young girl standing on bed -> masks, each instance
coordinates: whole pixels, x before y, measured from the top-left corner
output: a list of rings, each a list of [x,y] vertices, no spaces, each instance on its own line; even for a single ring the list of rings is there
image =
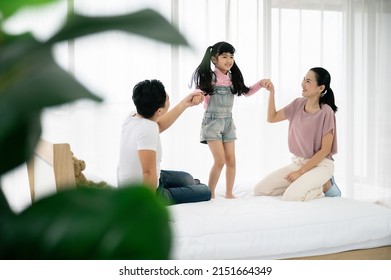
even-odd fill
[[[235,198],[233,191],[236,170],[235,149],[235,143],[236,137],[235,126],[232,117],[232,109],[235,95],[242,95],[249,96],[253,94],[263,87],[266,87],[269,80],[265,79],[259,81],[250,87],[246,86],[241,72],[234,59],[235,48],[227,42],[219,42],[207,48],[201,63],[196,69],[192,78],[198,91],[202,91],[205,95],[204,104],[205,111],[202,123],[200,139],[201,143],[208,144],[214,159],[214,163],[210,171],[209,180],[208,184],[214,199],[215,195],[215,189],[224,165],[226,166],[226,187],[225,198]],[[214,63],[214,70],[211,69],[211,63]]]
[[[320,67],[315,67],[308,71],[302,82],[302,96],[278,111],[276,110],[273,83],[269,84],[270,91],[268,105],[267,118],[268,122],[279,122],[285,120],[289,121],[288,143],[289,149],[293,156],[291,164],[271,173],[257,184],[254,189],[255,195],[269,195],[274,196],[283,194],[283,200],[294,200],[303,201],[328,196],[340,196],[341,194],[333,178],[334,167],[333,156],[337,151],[337,141],[335,113],[337,109],[334,100],[334,95],[330,85],[331,78],[328,71]]]

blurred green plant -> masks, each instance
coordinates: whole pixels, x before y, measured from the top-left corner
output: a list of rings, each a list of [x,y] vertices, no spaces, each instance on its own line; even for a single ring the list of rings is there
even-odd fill
[[[171,236],[169,227],[167,210],[158,198],[143,186],[133,186],[118,190],[103,190],[78,188],[55,194],[35,203],[19,214],[13,213],[2,191],[0,193],[0,258],[6,259],[169,259]],[[7,34],[3,27],[4,21],[20,9],[29,5],[45,4],[57,0],[13,0],[0,2],[1,23],[0,36],[0,176],[25,162],[31,157],[41,135],[40,115],[44,108],[84,99],[102,101],[67,72],[57,65],[52,55],[52,47],[57,43],[104,31],[118,30],[141,35],[159,41],[176,45],[187,45],[186,39],[163,17],[158,13],[149,9],[118,16],[96,17],[87,17],[73,13],[69,15],[65,24],[48,40],[41,42],[29,33],[17,35]]]

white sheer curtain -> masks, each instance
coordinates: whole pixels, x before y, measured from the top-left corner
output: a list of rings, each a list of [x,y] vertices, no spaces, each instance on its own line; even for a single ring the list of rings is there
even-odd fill
[[[347,51],[345,62],[347,96],[345,105],[347,110],[347,125],[346,142],[346,175],[347,195],[354,197],[366,199],[386,200],[390,203],[391,193],[391,165],[388,159],[391,154],[391,128],[389,123],[391,108],[391,98],[387,90],[388,81],[391,76],[391,36],[390,32],[391,22],[391,1],[351,1],[345,6],[347,17],[345,26],[347,35],[346,47]]]
[[[391,142],[391,129],[386,121],[390,116],[391,98],[386,95],[386,87],[387,77],[391,77],[390,55],[391,37],[389,30],[391,26],[391,1],[348,0],[288,1],[272,0],[271,5],[271,76],[275,83],[279,93],[278,105],[284,106],[300,89],[299,81],[306,71],[313,66],[322,66],[329,70],[333,79],[331,85],[335,93],[336,103],[339,108],[337,115],[339,153],[335,156],[336,162],[335,177],[345,196],[358,199],[390,201],[391,193],[391,176],[389,172],[391,165],[385,160],[390,156]],[[277,139],[283,131],[276,131],[272,138]]]
[[[271,77],[277,90],[277,106],[282,107],[301,94],[300,82],[310,67],[323,66],[331,72],[333,89],[336,97],[339,152],[336,156],[336,179],[345,196],[358,199],[385,200],[391,196],[390,164],[387,160],[391,155],[391,131],[387,122],[390,118],[391,98],[386,93],[386,82],[391,76],[390,55],[391,1],[387,0],[300,0],[285,1],[273,0],[208,0],[195,1],[185,0],[132,0],[101,1],[85,0],[74,0],[65,2],[79,12],[92,15],[116,14],[148,7],[155,9],[177,26],[191,44],[191,48],[174,47],[137,36],[114,32],[89,37],[60,45],[54,49],[55,56],[61,65],[106,101],[99,104],[86,101],[81,101],[45,111],[42,119],[44,126],[43,137],[54,142],[69,142],[76,156],[85,160],[87,164],[87,174],[94,174],[111,183],[116,184],[115,176],[121,123],[126,114],[134,108],[130,98],[133,85],[143,79],[159,78],[166,86],[173,105],[192,90],[189,86],[192,73],[201,60],[206,47],[222,40],[230,41],[237,48],[236,60],[243,73],[246,84],[250,85],[262,78]],[[287,146],[287,123],[269,124],[265,121],[267,92],[262,90],[254,96],[237,98],[234,109],[238,138],[236,144],[237,168],[236,187],[249,187],[270,171],[290,161],[290,156]],[[186,170],[206,183],[212,160],[208,147],[199,143],[199,132],[203,109],[199,106],[186,111],[171,129],[162,134],[163,148],[163,167],[169,169]],[[8,198],[22,191],[11,188],[7,188]],[[224,176],[221,176],[219,189],[224,187]],[[20,18],[14,22],[28,22]],[[56,8],[64,10],[66,5]]]

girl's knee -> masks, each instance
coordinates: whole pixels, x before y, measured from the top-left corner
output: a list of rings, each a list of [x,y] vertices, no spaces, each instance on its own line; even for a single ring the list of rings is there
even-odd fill
[[[225,164],[228,166],[235,166],[236,164],[236,158],[234,154],[229,156],[226,155],[225,158]]]
[[[225,163],[226,167],[229,168],[236,168],[236,161],[234,160],[227,160]]]
[[[220,159],[216,159],[214,160],[214,164],[216,168],[223,169],[223,168],[225,164],[225,160],[222,158],[218,158]]]

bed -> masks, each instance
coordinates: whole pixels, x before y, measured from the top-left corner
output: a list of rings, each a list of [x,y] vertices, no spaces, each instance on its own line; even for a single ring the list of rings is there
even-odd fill
[[[172,259],[194,260],[229,259],[391,259],[391,209],[374,203],[353,200],[346,198],[323,198],[305,202],[292,202],[282,201],[280,197],[254,197],[249,189],[240,193],[238,199],[228,200],[220,196],[213,200],[206,202],[183,204],[169,206],[170,220],[173,236]]]
[[[358,201],[346,198],[323,198],[305,202],[283,202],[280,197],[254,197],[250,188],[236,186],[235,193],[239,198],[231,200],[225,199],[219,194],[216,199],[204,202],[174,205],[168,207],[173,240],[171,258],[187,260],[199,259],[203,260],[214,259],[391,259],[391,208],[373,203]],[[57,186],[50,193],[74,185],[75,180],[73,171],[72,154],[69,143],[53,144],[42,139],[37,147],[34,158],[28,165],[31,195],[33,201],[41,196],[38,188],[41,176],[47,182],[49,173],[53,173],[51,184]],[[39,172],[41,160],[45,168],[52,168],[50,172],[45,169]],[[248,182],[242,186],[251,186]]]

